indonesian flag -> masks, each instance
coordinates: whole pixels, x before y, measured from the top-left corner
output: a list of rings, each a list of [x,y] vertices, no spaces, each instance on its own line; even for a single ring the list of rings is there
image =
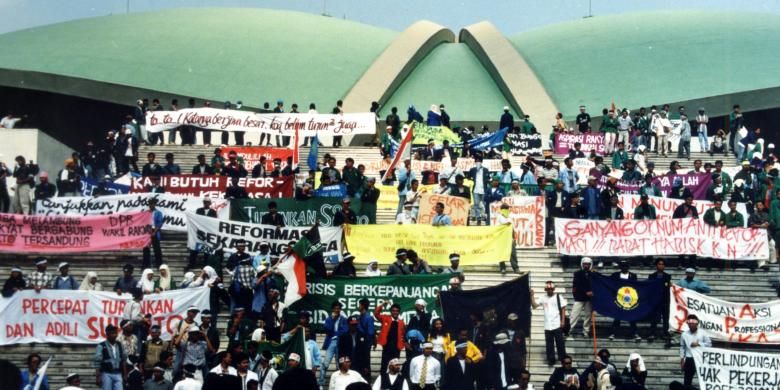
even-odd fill
[[[411,155],[414,122],[410,126],[407,132],[401,142],[390,165],[381,179],[382,183],[383,182],[388,179],[393,174],[395,169],[397,165],[405,159],[409,159]]]
[[[283,301],[287,307],[297,301],[307,294],[306,277],[306,258],[324,249],[320,241],[318,226],[316,224],[296,242],[291,249],[279,262],[276,268],[279,273],[287,280],[288,284]]]

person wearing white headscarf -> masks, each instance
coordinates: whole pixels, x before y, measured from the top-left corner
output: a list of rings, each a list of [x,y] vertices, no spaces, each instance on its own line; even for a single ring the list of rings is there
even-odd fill
[[[219,278],[214,268],[210,266],[204,266],[199,277],[193,281],[190,287],[197,287],[204,286],[213,287],[216,282]]]
[[[624,380],[624,384],[629,384],[638,385],[637,388],[644,388],[647,375],[647,370],[643,358],[637,353],[631,353],[626,364],[626,366],[622,374]],[[625,382],[630,380],[630,382]]]
[[[103,289],[102,284],[98,282],[98,276],[96,272],[88,271],[85,277],[80,285],[79,290],[84,291],[102,291]]]
[[[159,292],[172,290],[176,289],[175,281],[172,280],[169,268],[166,264],[162,264],[159,268],[160,275],[158,279],[155,283],[155,292]]]
[[[192,272],[190,272],[189,271],[185,273],[183,278],[180,284],[180,288],[184,289],[185,288],[189,288],[193,282],[194,277],[195,279],[195,274]]]
[[[154,292],[155,283],[153,278],[154,278],[153,270],[148,268],[143,271],[141,278],[138,283],[138,287],[141,289],[144,294],[149,294]]]
[[[364,274],[364,276],[372,277],[377,276],[382,276],[382,272],[379,268],[377,260],[371,260],[368,264]]]

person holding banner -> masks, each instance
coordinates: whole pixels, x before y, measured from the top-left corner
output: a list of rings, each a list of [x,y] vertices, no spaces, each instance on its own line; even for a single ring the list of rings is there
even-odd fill
[[[155,260],[155,266],[158,267],[162,264],[162,254],[160,244],[161,236],[160,232],[164,224],[164,218],[162,212],[156,209],[157,202],[157,198],[149,198],[148,203],[149,210],[152,214],[152,224],[150,227],[150,234],[152,238],[149,246],[143,247],[143,259],[142,268],[151,268],[151,257],[150,250],[153,248]]]
[[[700,347],[712,348],[712,343],[709,337],[702,332],[698,332],[699,318],[695,315],[690,313],[687,318],[688,329],[681,334],[680,341],[680,356],[681,360],[680,364],[681,368],[684,372],[684,386],[691,386],[696,370],[693,354],[694,350]]]

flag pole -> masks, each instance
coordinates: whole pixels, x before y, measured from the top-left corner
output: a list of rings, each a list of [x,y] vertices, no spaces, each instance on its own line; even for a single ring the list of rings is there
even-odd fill
[[[595,312],[593,309],[591,312],[592,338],[593,336],[593,355],[595,356],[597,353],[597,346],[596,329]]]

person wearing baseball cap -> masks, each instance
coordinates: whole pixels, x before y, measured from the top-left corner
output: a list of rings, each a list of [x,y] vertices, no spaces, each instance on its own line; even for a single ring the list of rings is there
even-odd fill
[[[332,275],[335,276],[356,277],[356,269],[354,265],[355,256],[348,252],[344,252],[342,256],[343,261],[338,264],[333,270]]]
[[[413,387],[423,390],[434,390],[441,377],[441,366],[438,360],[432,356],[433,344],[428,341],[422,345],[422,354],[413,358],[410,362],[409,375]]]

